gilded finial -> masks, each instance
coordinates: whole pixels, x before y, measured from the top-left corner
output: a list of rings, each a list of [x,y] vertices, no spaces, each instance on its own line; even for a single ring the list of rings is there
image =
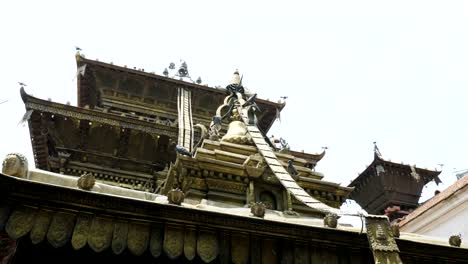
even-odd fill
[[[231,84],[234,84],[239,85],[241,82],[241,80],[238,69],[237,68],[233,74],[231,81]]]

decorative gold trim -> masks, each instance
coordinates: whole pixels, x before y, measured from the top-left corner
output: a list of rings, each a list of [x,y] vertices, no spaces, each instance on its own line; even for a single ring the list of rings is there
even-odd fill
[[[127,248],[128,230],[128,222],[124,221],[121,221],[117,220],[114,225],[114,229],[112,243],[111,248],[112,246],[112,250],[116,255],[120,254]]]
[[[10,216],[8,221],[6,225],[6,231],[10,237],[15,240],[25,235],[30,231],[33,226],[34,220],[35,220],[36,210],[28,207],[21,207],[23,208],[16,209]]]
[[[94,217],[89,231],[88,240],[88,245],[97,253],[101,252],[110,247],[112,239],[114,229],[114,225],[113,220],[100,217]]]
[[[75,224],[76,216],[73,214],[62,212],[57,212],[53,217],[52,221],[49,228],[47,235],[47,239],[50,244],[56,248],[64,246],[68,241],[72,235],[74,224]]]
[[[85,246],[88,240],[88,236],[90,227],[91,226],[92,216],[90,215],[85,214],[81,214],[77,216],[77,219],[73,233],[71,242],[72,246],[75,250],[79,250]]]
[[[149,232],[150,232],[148,224],[130,223],[129,226],[127,244],[128,248],[133,255],[139,256],[143,254],[146,250],[148,248],[149,240]]]
[[[182,226],[174,226],[166,225],[165,230],[163,247],[164,251],[166,254],[170,259],[175,259],[180,256],[183,252],[184,248],[184,231]]]
[[[30,237],[33,244],[38,244],[43,241],[46,236],[48,230],[52,219],[53,212],[48,210],[39,210],[36,215],[35,219],[34,224],[30,233]]]

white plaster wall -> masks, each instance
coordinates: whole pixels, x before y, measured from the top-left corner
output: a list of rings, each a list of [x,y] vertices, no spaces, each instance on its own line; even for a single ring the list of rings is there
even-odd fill
[[[468,186],[465,186],[465,188],[459,191],[454,195],[452,196],[428,210],[418,217],[405,225],[401,229],[402,232],[408,232],[448,239],[448,237],[452,235],[461,234],[464,242],[468,241]]]

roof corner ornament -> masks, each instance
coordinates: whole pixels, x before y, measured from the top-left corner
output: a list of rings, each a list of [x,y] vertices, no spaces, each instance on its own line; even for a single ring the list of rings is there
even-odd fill
[[[8,175],[17,177],[22,178],[27,178],[28,170],[28,163],[27,159],[24,155],[17,153],[10,153],[9,155],[8,153],[2,163],[2,173]]]
[[[184,200],[185,196],[184,192],[180,189],[179,188],[175,188],[175,189],[170,190],[167,195],[168,201],[170,204],[177,205],[181,205]]]
[[[449,237],[449,243],[451,246],[460,247],[461,245],[462,240],[461,238],[461,234],[457,235],[453,235]]]
[[[239,93],[243,95],[245,91],[242,85],[242,83],[243,75],[242,78],[239,74],[239,71],[236,69],[231,80],[231,82],[230,84],[226,86],[226,91],[231,94],[231,93],[236,94],[234,93]]]
[[[374,152],[375,156],[379,157],[380,158],[382,157],[381,153],[377,145],[377,142],[375,141],[373,142],[374,146]]]
[[[266,208],[265,204],[261,202],[255,202],[257,203],[253,203],[251,207],[251,212],[254,216],[262,218],[265,216]]]
[[[188,67],[186,62],[184,61],[183,60],[178,70],[178,72],[177,76],[182,77],[180,78],[186,77],[190,77],[188,71]]]
[[[339,216],[337,214],[333,213],[328,213],[324,218],[324,225],[325,227],[336,228],[338,224],[338,220]]]
[[[91,173],[85,173],[79,177],[77,181],[77,184],[78,188],[85,190],[91,190],[95,185],[96,180],[95,179],[94,175]]]

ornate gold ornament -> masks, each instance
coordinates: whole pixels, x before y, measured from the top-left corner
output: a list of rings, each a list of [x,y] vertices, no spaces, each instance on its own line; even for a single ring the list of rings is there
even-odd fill
[[[64,246],[70,238],[72,234],[76,218],[77,217],[73,214],[62,212],[57,212],[53,217],[52,221],[47,234],[47,240],[52,246],[56,248]]]
[[[461,234],[457,235],[454,235],[450,236],[449,240],[449,244],[452,246],[459,247],[461,246],[462,239],[461,238]]]
[[[218,246],[217,235],[215,231],[201,230],[199,233],[197,244],[197,252],[201,259],[206,263],[208,263],[212,261],[217,258],[218,252]]]
[[[227,133],[222,137],[221,141],[240,144],[251,144],[253,143],[252,139],[247,130],[246,126],[243,122],[236,120],[234,121],[233,121],[229,124]]]
[[[6,225],[6,231],[11,239],[15,240],[25,235],[30,231],[33,226],[34,220],[35,220],[36,210],[28,207],[22,207],[24,208],[19,208],[14,211],[11,215]]]
[[[75,250],[78,250],[82,248],[86,245],[88,240],[88,236],[92,220],[92,215],[81,214],[79,215],[78,215],[76,223],[74,229],[71,242],[72,246]]]
[[[90,190],[94,187],[95,183],[95,178],[93,174],[91,173],[85,173],[78,178],[77,182],[77,186],[81,189],[86,190]]]
[[[167,256],[171,259],[175,259],[181,255],[182,255],[184,248],[184,232],[183,227],[170,226],[166,225],[164,237],[163,249]]]
[[[41,210],[36,214],[34,223],[32,229],[30,233],[30,237],[33,244],[38,244],[43,241],[46,235],[50,225],[52,218],[52,211],[45,210]]]
[[[143,254],[146,250],[148,248],[149,238],[149,227],[148,225],[140,224],[130,224],[129,226],[127,242],[128,248],[133,255],[139,256]]]
[[[110,247],[112,239],[114,225],[113,220],[100,217],[94,217],[91,224],[88,237],[88,246],[96,252],[101,252]]]
[[[251,212],[254,216],[263,218],[265,214],[266,208],[265,204],[261,202],[255,202],[251,207]]]
[[[169,203],[171,204],[180,205],[183,201],[185,197],[184,193],[179,189],[173,189],[169,191],[167,195]]]
[[[326,226],[332,228],[336,228],[338,223],[338,215],[333,213],[328,213],[324,218],[324,226]]]
[[[2,163],[2,173],[7,175],[14,176],[22,178],[26,178],[27,177],[28,167],[28,163],[27,159],[24,155],[17,153],[10,153],[12,154],[7,154],[5,158]]]

